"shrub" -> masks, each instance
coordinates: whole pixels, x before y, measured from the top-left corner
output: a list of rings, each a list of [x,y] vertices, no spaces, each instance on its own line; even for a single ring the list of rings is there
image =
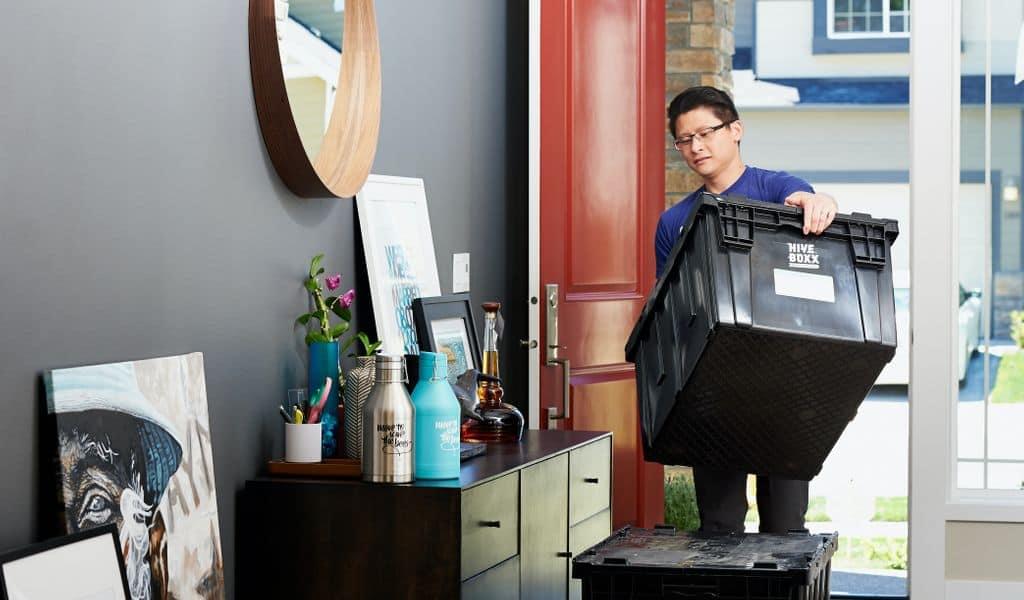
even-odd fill
[[[697,509],[695,491],[692,476],[684,474],[667,477],[664,485],[665,505],[665,522],[676,527],[680,531],[696,531],[700,525],[699,514]]]
[[[1024,348],[1024,311],[1019,310],[1010,312],[1010,327],[1011,337],[1018,347]]]

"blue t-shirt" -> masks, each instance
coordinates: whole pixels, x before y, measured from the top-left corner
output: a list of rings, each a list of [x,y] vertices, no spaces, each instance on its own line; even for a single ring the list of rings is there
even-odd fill
[[[782,204],[789,195],[797,191],[814,192],[813,188],[806,181],[782,171],[773,171],[747,166],[737,181],[731,186],[719,195],[735,195],[744,196],[751,199]],[[666,259],[696,204],[696,199],[706,188],[701,187],[667,210],[660,216],[655,235],[656,273],[660,277]]]

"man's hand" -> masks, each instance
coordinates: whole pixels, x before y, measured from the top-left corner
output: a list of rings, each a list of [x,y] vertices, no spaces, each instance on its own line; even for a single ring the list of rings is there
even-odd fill
[[[809,233],[820,234],[831,224],[838,210],[838,206],[834,198],[826,194],[804,192],[800,191],[792,194],[785,199],[784,204],[789,206],[800,207],[804,209],[804,223],[803,232],[806,236]]]

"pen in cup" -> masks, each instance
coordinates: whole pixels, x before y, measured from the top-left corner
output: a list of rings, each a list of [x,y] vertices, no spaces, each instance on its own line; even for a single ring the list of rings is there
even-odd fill
[[[324,386],[322,387],[318,396],[315,396],[316,400],[316,404],[311,406],[308,421],[309,423],[314,424],[318,422],[325,406],[329,395],[332,383],[331,378],[326,378]]]

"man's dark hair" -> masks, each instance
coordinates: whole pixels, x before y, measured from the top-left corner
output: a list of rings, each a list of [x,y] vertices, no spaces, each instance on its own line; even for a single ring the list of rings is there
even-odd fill
[[[673,138],[676,138],[676,120],[680,115],[701,107],[705,107],[711,110],[723,122],[735,120],[739,118],[737,110],[733,101],[726,92],[710,86],[695,86],[684,90],[673,99],[668,108],[668,126]]]

